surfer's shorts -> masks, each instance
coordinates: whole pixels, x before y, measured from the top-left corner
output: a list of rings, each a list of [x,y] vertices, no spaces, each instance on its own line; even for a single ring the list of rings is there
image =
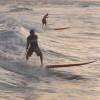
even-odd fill
[[[42,23],[46,25],[46,20],[44,19],[43,18]]]
[[[33,53],[34,52],[35,52],[37,56],[43,55],[42,54],[42,53],[40,49],[38,48],[40,47],[32,48],[30,47],[27,52],[27,56],[31,56]]]

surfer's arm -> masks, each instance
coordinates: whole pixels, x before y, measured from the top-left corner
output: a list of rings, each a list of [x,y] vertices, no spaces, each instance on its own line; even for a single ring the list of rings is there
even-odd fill
[[[48,16],[45,17],[48,18]]]
[[[29,38],[27,38],[26,50],[29,48]]]

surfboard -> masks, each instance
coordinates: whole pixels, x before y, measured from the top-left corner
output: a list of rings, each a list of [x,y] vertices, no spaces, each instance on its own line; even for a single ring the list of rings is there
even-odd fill
[[[55,30],[62,30],[70,28],[71,27],[64,27],[60,28],[52,28]]]
[[[77,66],[86,65],[94,62],[96,61],[91,61],[87,62],[77,63],[67,64],[55,65],[46,65],[46,68],[56,68],[69,67]]]

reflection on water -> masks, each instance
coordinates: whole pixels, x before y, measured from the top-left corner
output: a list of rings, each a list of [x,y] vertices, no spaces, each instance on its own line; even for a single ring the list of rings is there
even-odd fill
[[[62,78],[60,79],[71,80],[86,80],[87,79],[88,81],[88,78],[83,77],[85,76],[77,75],[75,73],[75,75],[71,73],[64,71],[66,72],[58,71],[51,71],[49,72],[52,76],[53,77],[58,77],[59,79]]]

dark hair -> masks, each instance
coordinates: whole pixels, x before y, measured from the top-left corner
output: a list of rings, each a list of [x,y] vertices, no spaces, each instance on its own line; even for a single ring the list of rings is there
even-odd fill
[[[35,33],[34,29],[31,29],[30,31],[30,35],[34,34]]]

